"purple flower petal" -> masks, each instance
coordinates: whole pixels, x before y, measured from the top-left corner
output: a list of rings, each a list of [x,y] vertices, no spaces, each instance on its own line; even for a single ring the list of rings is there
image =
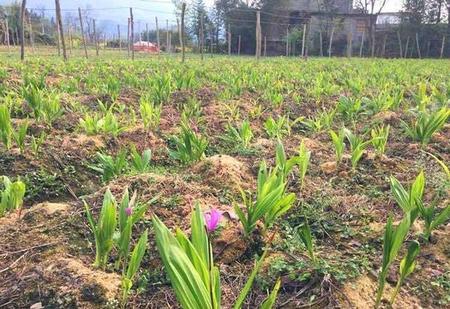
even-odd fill
[[[220,222],[222,215],[222,213],[216,209],[212,209],[204,213],[205,224],[206,228],[209,233],[212,232],[217,229],[218,226]]]
[[[132,214],[132,208],[131,207],[127,207],[126,209],[125,207],[125,212],[127,216],[131,216]]]

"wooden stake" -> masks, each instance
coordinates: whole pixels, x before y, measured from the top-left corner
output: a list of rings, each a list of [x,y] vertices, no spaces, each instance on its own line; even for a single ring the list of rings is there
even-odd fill
[[[121,35],[120,30],[120,26],[118,23],[117,27],[118,37],[119,51],[120,53],[122,48]]]
[[[419,59],[423,58],[421,57],[421,53],[419,41],[419,36],[417,32],[416,33],[416,43],[417,51]]]
[[[56,29],[57,27],[56,32],[57,36],[56,40],[57,42],[57,46],[58,56],[61,56],[61,52],[60,37],[60,33],[59,24],[57,20],[57,17],[56,19]]]
[[[330,38],[328,52],[329,57],[331,57],[332,46],[334,33],[335,29],[334,24],[332,27]]]
[[[30,44],[32,48],[32,49],[34,53],[34,44],[32,28],[31,18],[31,14],[28,14],[28,20],[29,28]]]
[[[237,53],[238,51],[238,56],[240,56],[241,50],[241,35],[239,35],[238,38],[238,50]]]
[[[359,57],[362,58],[363,54],[364,43],[365,39],[365,30],[363,30],[361,41],[360,48]]]
[[[302,42],[301,57],[305,58],[305,52],[306,48],[305,43],[306,45],[306,32],[307,26],[306,21],[303,26]]]
[[[169,43],[169,21],[167,18],[166,23],[166,52],[170,52]],[[178,24],[178,20],[177,18],[177,22]]]
[[[68,32],[69,46],[69,51],[72,56],[73,49],[72,51],[73,48],[73,45],[71,31],[71,27],[69,24],[68,28]]]
[[[131,36],[130,39],[131,43],[130,46],[131,50],[132,60],[134,60],[134,26],[133,12],[131,6],[130,8],[130,32]]]
[[[160,37],[159,28],[158,21],[158,17],[155,17],[156,27],[157,43],[157,47],[159,51],[160,48]]]
[[[263,54],[265,58],[267,55],[267,38],[268,37],[264,36],[264,50]]]
[[[148,23],[146,23],[146,39],[148,48],[150,46],[149,37],[149,32]]]
[[[323,42],[322,31],[319,31],[319,52],[321,57],[323,57]]]
[[[352,57],[353,47],[353,40],[352,31],[349,31],[347,34],[347,57]]]
[[[445,43],[445,35],[443,35],[441,46],[440,52],[440,56],[441,60],[443,58]]]
[[[64,37],[64,32],[62,22],[61,9],[60,4],[60,0],[55,0],[55,5],[57,20],[59,26],[59,30],[60,34],[61,42],[63,53],[63,57],[64,61],[67,61],[67,57],[66,48]]]
[[[26,6],[26,0],[22,0],[20,15],[20,35],[21,39],[20,42],[21,46],[20,53],[21,60],[23,61],[25,56],[24,39],[24,22]]]
[[[81,10],[82,9],[78,8],[80,24],[82,40],[84,48],[86,60],[88,57],[88,53],[87,51],[86,40],[83,25],[83,21],[82,17]]]
[[[256,58],[258,61],[261,55],[261,29],[260,16],[260,12],[259,9],[256,13]]]
[[[408,58],[407,57],[408,50],[410,38],[408,35],[405,48],[404,57],[404,58]]]
[[[286,57],[290,56],[289,55],[289,27],[287,27],[286,34]]]
[[[232,55],[231,54],[231,32],[230,25],[228,25],[227,41],[228,43],[228,56]]]
[[[184,2],[182,3],[181,14],[181,26],[180,37],[182,53],[182,61],[184,64],[185,60],[185,44],[184,40],[185,24],[185,17],[186,3]]]
[[[400,58],[403,58],[403,56],[402,43],[401,38],[400,31],[397,31],[397,35],[399,46],[399,52]]]
[[[200,47],[201,59],[203,62],[204,56],[204,18],[203,13],[201,13],[200,20]]]
[[[6,18],[5,22],[6,32],[6,38],[8,50],[9,53],[10,47],[10,42],[9,27],[8,19]]]
[[[130,57],[130,29],[131,24],[130,22],[130,18],[128,18],[127,36],[127,56]]]
[[[93,24],[93,30],[94,42],[96,50],[96,56],[99,56],[99,46],[96,30],[96,20],[94,19],[92,20]]]

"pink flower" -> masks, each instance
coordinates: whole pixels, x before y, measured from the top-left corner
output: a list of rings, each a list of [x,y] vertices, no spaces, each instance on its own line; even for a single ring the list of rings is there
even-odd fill
[[[210,233],[217,229],[218,226],[220,222],[222,215],[222,213],[216,209],[212,209],[204,213],[205,225],[208,232]]]
[[[125,207],[125,213],[127,216],[131,216],[132,214],[132,208],[131,207],[127,207],[126,209]]]

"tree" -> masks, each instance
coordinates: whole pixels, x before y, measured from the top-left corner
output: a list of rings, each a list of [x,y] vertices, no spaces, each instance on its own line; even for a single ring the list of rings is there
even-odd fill
[[[364,14],[367,14],[369,22],[368,25],[368,35],[370,39],[369,44],[371,51],[371,56],[374,57],[375,53],[375,29],[378,15],[379,15],[385,6],[388,0],[357,0],[355,4],[357,10]]]
[[[192,4],[188,10],[189,18],[188,30],[189,34],[193,37],[196,37],[197,44],[200,45],[200,38],[199,36],[201,24],[201,19],[203,15],[204,23],[205,23],[208,18],[206,10],[206,7],[203,0],[193,0]]]

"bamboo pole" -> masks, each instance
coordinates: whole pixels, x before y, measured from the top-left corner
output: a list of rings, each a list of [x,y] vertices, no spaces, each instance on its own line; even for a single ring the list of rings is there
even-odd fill
[[[68,43],[69,47],[69,52],[72,56],[73,50],[72,50],[73,48],[72,36],[71,31],[71,27],[69,24],[68,29],[68,33],[69,45]]]
[[[83,25],[83,21],[82,17],[81,10],[82,9],[78,8],[80,24],[82,40],[84,48],[86,60],[88,57],[88,53],[87,51],[86,40]]]
[[[24,39],[24,22],[26,6],[26,0],[22,0],[20,15],[20,35],[21,39],[20,42],[21,46],[20,53],[21,60],[23,61],[25,56]]]
[[[445,44],[445,35],[443,35],[442,40],[440,52],[440,59],[444,58],[443,57]]]

